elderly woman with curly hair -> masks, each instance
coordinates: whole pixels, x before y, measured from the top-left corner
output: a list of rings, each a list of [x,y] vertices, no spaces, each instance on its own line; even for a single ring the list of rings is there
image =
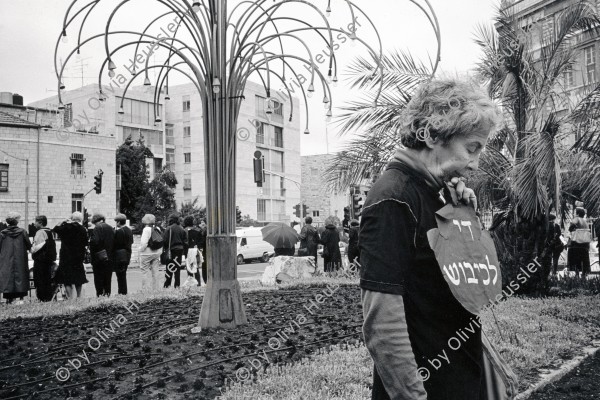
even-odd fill
[[[6,218],[6,222],[8,227],[0,231],[0,292],[7,301],[7,303],[12,303],[15,298],[23,299],[29,288],[28,252],[31,248],[31,243],[25,230],[17,226],[20,219],[20,214],[15,212],[10,212]]]
[[[478,168],[479,157],[499,119],[497,108],[484,92],[468,83],[452,80],[434,80],[420,87],[404,111],[400,140],[403,146],[397,150],[394,157],[369,192],[363,208],[359,238],[361,273],[361,287],[364,321],[363,329],[366,345],[374,361],[373,399],[479,400],[487,398],[484,387],[481,330],[477,329],[455,352],[448,349],[448,341],[475,316],[466,310],[453,295],[443,276],[427,237],[427,231],[437,227],[435,213],[450,201],[476,205],[475,195],[459,178]],[[430,373],[429,377],[424,376],[425,367]],[[431,365],[428,360],[441,361]]]

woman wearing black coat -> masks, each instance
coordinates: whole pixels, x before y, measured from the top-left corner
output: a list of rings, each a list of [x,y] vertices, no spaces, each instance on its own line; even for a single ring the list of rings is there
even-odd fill
[[[323,245],[324,272],[332,272],[341,268],[341,255],[339,247],[340,237],[339,232],[334,224],[327,224],[325,231],[321,235],[319,243]]]
[[[88,241],[88,233],[82,224],[83,217],[81,212],[76,212],[72,214],[71,218],[56,226],[53,230],[59,237],[61,241],[61,245],[59,257],[59,267],[57,271],[55,279],[56,283],[63,284],[69,299],[81,296],[82,285],[88,282],[83,262]]]

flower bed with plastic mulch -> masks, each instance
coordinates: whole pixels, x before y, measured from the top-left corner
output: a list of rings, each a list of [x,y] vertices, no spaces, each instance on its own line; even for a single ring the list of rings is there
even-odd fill
[[[207,330],[197,334],[191,334],[191,328],[197,325],[202,298],[197,295],[166,294],[162,297],[133,303],[131,298],[121,298],[84,307],[80,304],[60,304],[66,313],[48,316],[3,318],[0,324],[0,398],[7,400],[35,398],[40,399],[72,398],[77,399],[211,399],[220,395],[226,379],[236,381],[249,380],[265,366],[297,361],[313,354],[325,346],[359,339],[362,321],[359,288],[355,285],[301,283],[270,290],[253,290],[243,292],[249,324],[232,330]],[[29,311],[21,306],[3,306],[2,311],[23,315],[38,313],[53,304],[34,304]]]
[[[594,345],[600,337],[600,296],[579,296],[575,297],[534,299],[522,298],[511,298],[497,306],[494,311],[496,319],[489,310],[482,318],[485,332],[497,349],[519,377],[519,388],[521,392],[539,381],[541,372],[555,368],[581,353],[583,348]],[[227,387],[221,400],[247,399],[270,400],[274,399],[305,400],[331,399],[336,400],[370,400],[373,364],[367,350],[361,342],[346,346],[333,346],[330,351],[321,350],[318,354],[288,365],[271,368],[251,382],[234,382]],[[588,381],[586,385],[575,378],[567,391],[559,386],[557,390],[563,393],[565,399],[577,398],[583,388],[595,386],[588,374]],[[543,400],[553,397],[538,397]]]

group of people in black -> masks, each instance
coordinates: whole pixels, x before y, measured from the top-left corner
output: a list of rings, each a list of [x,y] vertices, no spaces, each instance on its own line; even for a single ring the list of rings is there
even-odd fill
[[[132,259],[133,232],[127,225],[126,215],[118,214],[114,217],[115,226],[107,225],[105,216],[99,213],[91,217],[92,229],[86,228],[82,213],[76,211],[67,219],[51,229],[47,227],[47,217],[41,214],[35,218],[32,234],[34,238],[32,243],[27,230],[17,227],[21,217],[17,212],[10,212],[0,230],[0,292],[9,304],[16,299],[22,300],[30,288],[28,254],[31,253],[34,262],[33,277],[36,295],[40,301],[47,302],[54,298],[61,284],[64,288],[64,296],[69,299],[81,297],[83,284],[88,283],[84,264],[92,263],[93,279],[97,296],[110,296],[113,272],[116,276],[119,294],[126,295],[128,291],[127,282],[127,271]],[[158,281],[158,268],[161,263],[160,255],[168,250],[170,257],[165,264],[165,276],[164,287],[180,287],[180,270],[187,267],[188,274],[198,286],[207,280],[206,262],[203,256],[206,252],[206,226],[203,220],[197,228],[194,224],[194,218],[190,216],[182,219],[178,212],[168,216],[168,226],[162,227],[151,214],[147,214],[143,220],[145,226],[140,245],[140,269],[142,273],[142,288],[146,286],[148,276],[152,274],[152,287],[156,289]],[[151,230],[158,231],[160,240],[158,248],[150,249]],[[58,253],[55,238],[60,239],[60,250]]]
[[[546,245],[547,253],[552,255],[552,273],[556,275],[560,257],[565,248],[567,248],[567,267],[569,271],[575,272],[577,277],[581,273],[581,277],[585,277],[591,272],[590,255],[590,248],[592,241],[592,237],[588,222],[586,218],[586,210],[582,207],[575,207],[575,216],[570,222],[568,229],[571,236],[567,241],[564,237],[560,226],[556,221],[556,215],[550,213]],[[600,220],[597,220],[593,227],[596,237],[600,237]],[[577,231],[590,232],[584,235],[576,234]],[[600,248],[600,242],[596,245]]]
[[[317,253],[319,244],[323,245],[324,273],[331,273],[340,270],[342,266],[342,261],[339,243],[342,239],[340,232],[335,224],[331,223],[327,224],[324,231],[320,234],[318,230],[312,224],[312,217],[306,217],[304,226],[301,230],[300,236],[301,242],[300,241],[299,255],[312,256],[317,261]],[[359,224],[357,220],[347,221],[345,220],[343,224],[343,235],[348,235],[348,243],[347,256],[350,263],[356,262],[359,256],[358,238]]]

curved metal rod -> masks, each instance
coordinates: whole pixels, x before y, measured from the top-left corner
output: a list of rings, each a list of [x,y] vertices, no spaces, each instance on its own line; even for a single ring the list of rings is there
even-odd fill
[[[334,75],[337,76],[337,59],[335,55],[335,51],[333,50],[333,46],[329,46],[327,40],[324,35],[319,30],[328,30],[328,27],[312,27],[308,22],[304,21],[291,17],[277,17],[272,19],[274,21],[279,20],[292,21],[300,23],[305,25],[311,29],[306,29],[312,31],[313,31],[319,35],[324,41],[327,46],[330,50],[330,54],[326,55],[330,58],[329,70],[332,68],[332,61],[333,59]],[[333,28],[332,31],[336,31]],[[258,29],[259,27],[253,28]],[[283,55],[283,49],[282,52]]]
[[[194,72],[197,77],[199,83],[205,88],[205,85],[203,80],[198,77],[202,75],[197,71],[196,72],[197,66],[195,65],[190,65],[186,57],[184,57],[182,53],[176,52],[188,65]],[[98,85],[102,94],[102,83],[101,85],[102,77],[102,73],[106,64],[110,60],[106,57],[99,71],[98,81]],[[129,42],[118,47],[111,52],[110,56],[111,56],[121,49],[127,46],[133,45],[135,42]],[[141,41],[144,43],[154,43],[170,49],[174,48],[170,45],[159,42]],[[182,47],[182,48],[176,50],[185,50],[196,51],[196,50],[189,48]],[[149,67],[147,62],[146,65],[142,72],[147,71]],[[168,38],[162,38],[161,40],[168,40]]]
[[[83,19],[80,25],[80,27],[78,35],[78,45],[81,41],[81,37],[83,29],[83,27],[88,17],[92,11],[99,2],[101,0],[95,0],[95,4],[91,7],[90,8]]]
[[[155,91],[154,96],[155,102],[159,102],[157,101],[160,100],[160,92],[159,88],[161,88],[165,82],[165,80],[167,81],[166,88],[167,89],[166,93],[168,96],[168,82],[169,72],[168,70],[162,78],[162,81],[160,78],[162,74],[164,69],[170,67],[170,65],[162,65],[156,82],[160,81],[160,85],[155,86]],[[171,65],[174,67],[181,64],[186,64],[182,61],[181,61]]]
[[[329,108],[331,108],[331,105],[333,101],[330,87],[326,84],[326,80],[323,74],[317,69],[316,71],[320,78],[323,88],[325,94],[326,91],[326,93],[329,97],[329,104],[330,104]],[[259,62],[253,65],[257,68],[261,66],[261,62]],[[250,69],[247,74],[246,79],[251,75],[252,69]],[[289,68],[293,70],[293,68],[288,64]],[[278,56],[274,54],[273,54],[273,56]],[[297,58],[299,57],[295,57],[293,58]]]
[[[87,39],[73,50],[71,52],[67,57],[65,61],[61,67],[60,73],[58,75],[58,97],[60,103],[61,101],[61,94],[60,83],[62,79],[62,75],[65,67],[70,59],[74,53],[84,45],[93,40],[104,36],[104,34],[97,34]],[[182,53],[177,48],[175,52],[179,57],[185,60],[188,65],[194,70],[198,68]],[[113,32],[110,32],[109,35],[124,34],[132,34],[138,36],[140,33],[129,31],[117,31]],[[156,40],[156,38],[149,35],[144,35],[149,37],[155,41],[145,41],[145,43],[154,43]],[[102,90],[101,81],[101,70],[100,72],[99,81],[100,91]],[[158,45],[168,48],[173,48],[173,46],[169,46],[162,43]],[[131,42],[126,44],[119,47],[119,49],[128,45],[134,44],[136,42]],[[194,71],[198,78],[200,81],[200,75],[198,71]],[[185,46],[185,43],[178,39],[176,39],[180,42]],[[103,65],[105,65],[108,60],[106,59]]]
[[[63,24],[63,30],[59,35],[55,46],[54,57],[54,65],[56,74],[58,80],[58,67],[56,63],[58,56],[58,49],[61,39],[63,31],[64,32],[66,32],[66,29],[77,16],[93,3],[94,2],[92,2],[87,5],[81,9],[67,22],[66,23],[67,17],[67,15],[65,15],[65,21]],[[71,5],[68,10],[70,10],[77,0],[73,0],[73,1]],[[98,1],[100,0],[95,0]]]
[[[146,27],[142,32],[142,34],[140,37],[141,39],[143,34],[144,35],[154,22],[158,21],[161,18],[165,16],[170,14],[175,13],[175,10],[171,10],[157,17],[149,23]],[[135,74],[135,66],[136,62],[135,61],[137,57],[139,45],[139,42],[136,46],[133,59],[134,60],[132,76],[133,75]]]
[[[306,60],[300,57],[292,55],[274,55],[267,58],[272,59],[292,58],[297,59],[301,61],[306,62]],[[299,86],[302,90],[303,95],[306,107],[308,104],[306,94],[303,86],[299,84]],[[308,130],[309,117],[308,108],[307,106],[306,108],[306,117],[307,119],[306,130]],[[248,78],[250,74],[246,74],[242,82],[242,87],[245,86],[246,81]],[[321,75],[319,70],[318,72],[320,76]],[[294,70],[290,67],[294,72],[296,71]],[[260,64],[256,64],[257,66]]]
[[[241,2],[233,8],[229,16],[228,20],[228,24],[231,24],[229,22],[237,8],[243,4],[248,3],[256,9],[260,9],[265,11],[260,2],[246,0]],[[238,36],[238,42],[241,48],[242,43],[239,39],[241,30],[242,30],[249,17],[254,11],[252,11],[248,16],[238,31],[236,25],[232,24],[233,25]],[[272,25],[276,32],[279,34],[279,30],[277,26],[270,17],[271,16],[267,15],[267,19]],[[232,44],[230,52],[230,60],[234,58],[234,52],[235,48]],[[244,16],[252,7],[248,7],[244,13],[238,19],[238,24]],[[281,39],[279,40],[280,48],[282,53],[284,52],[283,45]]]
[[[361,43],[366,47],[377,64],[381,72],[382,80],[383,78],[383,65],[381,59],[377,58],[377,53],[365,41],[358,37],[354,40],[358,40]],[[313,31],[313,28],[297,28],[281,33],[284,34],[291,33],[301,31],[309,30]],[[344,33],[344,31],[336,28],[330,28],[334,32],[339,32]],[[380,86],[376,98],[378,98],[382,90]]]
[[[311,71],[311,84],[315,83],[314,82],[314,72],[315,66],[313,56],[311,51],[307,44],[300,38],[294,35],[288,34],[284,32],[277,35],[273,35],[265,37],[260,40],[266,40],[265,44],[268,43],[270,38],[274,38],[277,36],[289,36],[300,41],[307,51],[309,55],[310,59]],[[249,49],[248,52],[242,55],[238,54],[237,53],[236,58],[241,56],[241,59],[246,60],[252,60],[255,53],[254,49]],[[249,46],[255,43],[259,45],[266,60],[266,56],[262,45],[256,42],[251,42],[253,43],[246,44],[240,48],[240,52],[247,46]],[[241,63],[239,67],[243,69],[243,63]],[[270,85],[267,89],[267,93],[269,93]],[[269,80],[267,74],[267,82]],[[268,69],[268,63],[267,66]]]
[[[67,9],[66,13],[65,11],[65,16],[63,20],[63,27],[62,32],[65,32],[70,22],[68,24],[67,22],[68,16],[72,8],[78,0],[73,0]],[[70,20],[72,21],[72,20],[74,17]],[[76,14],[77,15],[79,12]]]
[[[148,67],[148,69],[159,68],[168,68],[169,70],[173,69],[181,73],[190,79],[200,93],[202,91],[196,81],[186,72],[176,66],[185,62],[181,62],[175,65],[163,66],[155,65]],[[129,87],[137,76],[141,74],[142,72],[146,72],[145,69],[136,73],[128,83],[125,88],[122,97],[121,96],[120,108],[122,108],[124,99]],[[154,116],[156,117],[157,108],[156,110],[157,103],[158,102],[154,101],[154,109],[155,113]]]
[[[178,40],[184,47],[180,49],[182,49],[186,48],[193,53],[198,53],[199,58],[197,58],[198,62],[202,57],[198,50],[191,48],[189,48],[185,47],[185,43],[182,41],[178,39],[166,37],[165,38],[161,38],[157,40],[155,44],[158,44],[164,41],[171,40]],[[206,70],[202,68],[205,66],[201,63],[199,63],[199,67],[202,71],[202,73],[206,74]],[[149,64],[150,57],[146,57],[145,66],[147,68]],[[114,52],[110,54],[114,54]],[[170,60],[170,55],[169,58]]]
[[[108,19],[106,24],[105,31],[105,41],[104,39],[106,57],[109,57],[109,55],[108,34],[110,30],[110,25],[113,19],[117,12],[123,5],[132,0],[122,0],[114,9]],[[191,30],[184,18],[182,16],[182,20],[188,29],[196,45],[199,50],[201,47],[196,38],[192,29]],[[185,17],[186,14],[178,10],[174,10],[170,5],[163,0],[155,0],[166,6],[177,13],[181,12],[181,15]],[[109,58],[109,62],[113,61]],[[183,1],[187,3],[187,1],[183,0]]]
[[[264,37],[259,40],[266,42],[263,44],[267,44],[271,39],[275,39],[277,37],[285,36],[289,36],[300,41],[305,48],[309,55],[310,59],[309,63],[311,66],[311,84],[315,83],[314,82],[314,73],[315,65],[312,53],[310,49],[306,43],[300,38],[294,35],[290,34],[286,32],[283,32],[276,35],[272,35]],[[243,60],[247,60],[251,62],[254,54],[252,49],[248,49],[247,53],[241,54],[236,54],[235,57]],[[247,46],[251,44],[247,44],[240,48],[240,53]],[[240,63],[240,69],[244,70],[244,63]]]
[[[383,57],[383,50],[382,41],[378,31],[374,24],[368,15],[364,11],[349,0],[346,0],[347,3],[352,6],[357,8],[362,15],[366,18],[373,28],[376,34],[378,40],[379,46],[379,59],[381,60]],[[383,74],[383,65],[380,73],[382,74],[381,78],[380,87],[375,99],[374,98],[374,103],[376,104],[383,90],[383,83],[384,79]],[[355,20],[353,16],[353,24]],[[355,25],[352,26],[355,28]],[[355,30],[353,33],[354,34]]]
[[[330,39],[329,43],[329,47],[333,50],[333,37],[330,25],[328,20],[318,7],[310,3],[305,0],[288,0],[288,1],[276,4],[271,6],[262,12],[263,16],[266,14],[270,19],[275,13],[284,4],[286,4],[294,2],[301,3],[313,8],[321,17],[325,23],[327,27]],[[260,38],[264,29],[267,26],[264,24],[259,28],[261,28],[257,35]],[[260,16],[251,24],[250,28],[258,23]],[[314,83],[314,74],[312,74],[311,79],[311,84]],[[247,36],[252,33],[253,29],[249,29]],[[314,68],[314,63],[312,63],[312,67]],[[268,12],[271,11],[271,13]]]
[[[432,67],[432,71],[431,76],[434,76],[441,60],[441,36],[439,28],[439,24],[435,13],[431,5],[428,0],[424,0],[427,4],[433,16],[433,20],[432,18],[424,7],[419,4],[416,0],[408,0],[421,9],[428,19],[433,29],[436,36],[436,39],[438,43],[437,50],[437,54],[435,63]]]

